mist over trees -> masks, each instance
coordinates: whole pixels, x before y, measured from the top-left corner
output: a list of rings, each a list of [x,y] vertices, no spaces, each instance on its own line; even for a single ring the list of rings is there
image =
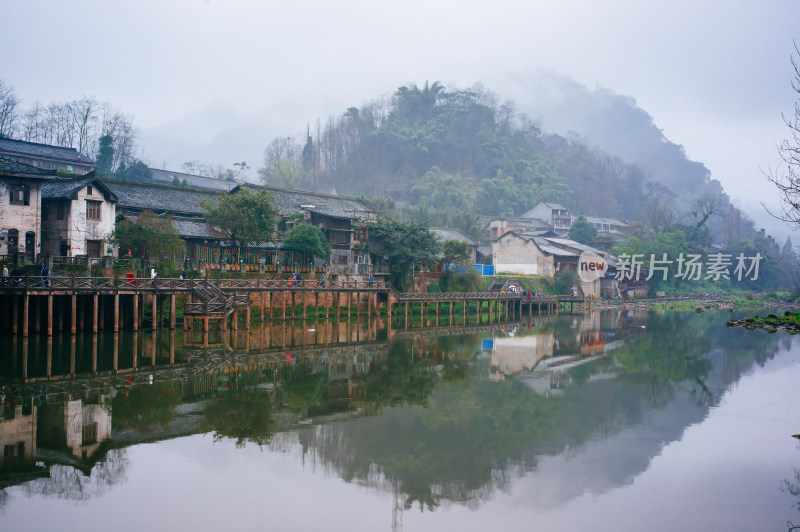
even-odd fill
[[[551,106],[567,117],[562,121],[578,128],[562,134],[546,133],[542,121],[518,110],[524,107],[538,109],[537,102],[502,101],[480,83],[467,88],[447,87],[438,82],[401,86],[389,97],[379,98],[306,126],[304,134],[278,137],[266,147],[259,175],[267,185],[361,196],[375,204],[396,206],[391,215],[408,222],[427,222],[436,226],[453,226],[477,238],[482,233],[478,216],[518,216],[543,201],[562,203],[574,214],[615,218],[628,222],[647,222],[660,231],[676,223],[697,224],[697,200],[705,197],[714,212],[698,214],[715,241],[724,243],[753,234],[752,222],[731,205],[718,180],[713,180],[703,164],[688,160],[682,147],[667,140],[647,113],[636,106],[635,100],[604,89],[590,91],[572,81],[559,80],[562,97]]]
[[[108,103],[100,103],[93,97],[83,96],[72,101],[43,104],[37,101],[25,109],[11,84],[0,78],[0,138],[11,138],[25,141],[72,148],[92,159],[96,159],[101,148],[99,141],[100,137],[111,136],[113,153],[111,161],[111,170],[115,172],[133,161],[136,144],[136,131],[132,115],[116,110]]]

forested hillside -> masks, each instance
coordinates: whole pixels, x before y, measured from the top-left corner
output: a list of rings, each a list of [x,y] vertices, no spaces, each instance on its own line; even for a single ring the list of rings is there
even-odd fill
[[[681,147],[669,142],[654,125],[651,118],[630,99],[604,92],[604,110],[595,117],[605,130],[613,129],[614,118],[632,130],[618,133],[616,143],[625,144],[627,138],[636,138],[640,150],[623,159],[595,148],[579,134],[560,135],[543,133],[547,125],[516,110],[516,102],[503,102],[479,84],[467,89],[445,88],[440,82],[400,87],[390,98],[377,99],[308,128],[304,140],[288,137],[277,138],[266,148],[264,166],[259,173],[268,184],[391,199],[407,216],[434,224],[455,226],[476,234],[476,215],[517,216],[544,200],[562,203],[575,213],[611,217],[631,222],[665,217],[664,208],[668,205],[667,223],[682,220],[694,223],[700,215],[696,203],[701,200],[715,211],[704,222],[719,241],[750,233],[753,227],[732,207],[718,182],[710,179],[708,171],[702,164],[686,160]],[[657,172],[644,166],[650,156],[659,161]],[[636,157],[641,164],[627,162]]]

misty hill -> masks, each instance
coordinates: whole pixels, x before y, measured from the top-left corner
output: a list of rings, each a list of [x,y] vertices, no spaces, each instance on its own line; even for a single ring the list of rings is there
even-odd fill
[[[561,134],[577,133],[585,143],[643,169],[645,181],[663,184],[678,194],[687,187],[710,181],[710,172],[702,163],[688,160],[683,147],[667,139],[648,113],[639,107],[634,98],[617,94],[606,88],[597,88],[592,90],[564,76],[547,72],[540,72],[534,80],[529,81],[531,98],[519,104],[531,115],[539,117],[545,130]]]
[[[591,91],[567,79],[549,80],[550,99],[535,100],[540,87],[531,87],[531,101],[500,103],[494,94],[479,84],[466,89],[446,88],[438,82],[400,87],[391,97],[375,100],[308,128],[303,142],[286,136],[274,140],[265,150],[265,166],[258,172],[268,184],[375,197],[385,197],[410,211],[413,217],[475,233],[475,215],[502,216],[519,215],[544,200],[562,203],[575,213],[613,217],[630,221],[645,220],[654,210],[667,208],[673,221],[690,216],[700,198],[711,198],[718,212],[733,212],[727,196],[702,163],[687,160],[682,147],[669,141],[634,100],[603,89]],[[531,109],[573,133],[562,135],[545,133],[548,124],[516,110],[520,108]],[[717,240],[734,225],[718,217],[708,221]],[[750,230],[736,211],[737,231]]]

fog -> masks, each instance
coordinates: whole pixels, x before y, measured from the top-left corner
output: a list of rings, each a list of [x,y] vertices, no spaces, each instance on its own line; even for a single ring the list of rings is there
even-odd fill
[[[732,197],[762,226],[777,235],[788,232],[765,216],[759,202],[775,204],[776,196],[760,172],[778,160],[775,144],[787,134],[780,113],[790,113],[796,94],[791,91],[789,58],[800,14],[800,4],[789,0],[710,2],[679,0],[663,4],[632,0],[588,1],[418,1],[264,2],[201,0],[148,1],[117,4],[95,0],[18,2],[4,0],[0,24],[0,73],[26,105],[93,96],[133,115],[139,130],[139,155],[153,167],[177,169],[188,159],[228,167],[235,161],[248,161],[251,179],[262,164],[264,147],[276,136],[300,133],[306,124],[391,93],[400,85],[438,80],[447,85],[468,86],[478,81],[504,99],[516,100],[518,108],[541,117],[545,131],[570,130],[576,117],[554,111],[561,96],[554,85],[542,93],[541,70],[567,77],[590,91],[601,88],[634,98],[669,140],[684,147],[689,158],[704,163]]]

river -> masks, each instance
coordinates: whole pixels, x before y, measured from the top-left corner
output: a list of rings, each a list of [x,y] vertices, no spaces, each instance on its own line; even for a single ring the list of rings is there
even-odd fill
[[[385,321],[258,323],[251,330],[182,334],[168,331],[30,338],[26,341],[0,336],[0,377],[3,399],[0,439],[4,452],[0,466],[0,530],[267,530],[649,530],[787,530],[787,522],[800,523],[800,441],[800,409],[796,390],[800,377],[800,343],[789,334],[726,328],[726,320],[744,313],[608,310],[574,315],[546,316],[503,323],[389,323]]]

